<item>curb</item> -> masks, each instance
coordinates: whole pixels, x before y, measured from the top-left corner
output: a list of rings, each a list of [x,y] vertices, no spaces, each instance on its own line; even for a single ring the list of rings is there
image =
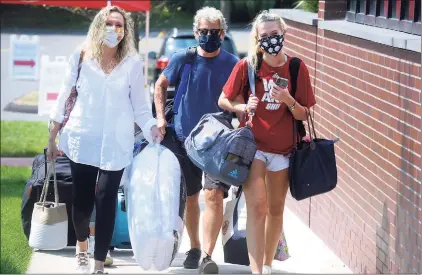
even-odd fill
[[[32,167],[33,162],[34,158],[32,157],[1,157],[1,165],[4,166],[22,167],[23,166],[28,167]]]
[[[25,113],[34,114],[38,114],[38,106],[36,105],[27,105],[17,104],[13,102],[9,102],[4,109],[4,111],[12,112]]]

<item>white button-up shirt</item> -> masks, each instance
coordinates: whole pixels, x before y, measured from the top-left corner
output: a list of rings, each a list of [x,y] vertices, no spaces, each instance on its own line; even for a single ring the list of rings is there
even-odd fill
[[[129,165],[133,157],[134,135],[134,121],[141,127],[146,139],[151,143],[151,127],[157,123],[152,115],[151,104],[148,92],[144,85],[143,64],[138,55],[132,55],[127,57],[109,74],[105,74],[101,68],[97,60],[83,60],[81,67],[80,74],[76,85],[78,96],[74,107],[59,139],[59,148],[74,162],[98,167],[103,170],[113,171],[122,169]],[[60,123],[64,120],[65,103],[70,94],[72,88],[75,84],[80,54],[80,48],[71,55],[65,80],[61,88],[56,104],[51,113],[50,119]]]

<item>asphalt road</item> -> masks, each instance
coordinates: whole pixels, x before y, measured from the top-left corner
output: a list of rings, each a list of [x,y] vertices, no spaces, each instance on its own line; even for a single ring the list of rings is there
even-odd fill
[[[47,117],[34,114],[19,113],[4,111],[4,108],[15,99],[34,91],[38,91],[39,85],[39,81],[15,80],[11,79],[9,64],[10,60],[10,38],[11,34],[7,33],[1,33],[1,120],[43,120],[47,121]],[[58,56],[66,56],[67,59],[77,46],[83,42],[85,34],[47,34],[41,31],[38,33],[31,32],[40,36],[40,49],[41,55]],[[147,46],[141,41],[140,52],[146,53],[150,51],[158,51],[162,43],[162,38],[156,38],[157,33],[151,33],[151,37]],[[246,51],[245,47],[247,40],[247,33],[243,30],[232,30],[231,33],[240,52]]]

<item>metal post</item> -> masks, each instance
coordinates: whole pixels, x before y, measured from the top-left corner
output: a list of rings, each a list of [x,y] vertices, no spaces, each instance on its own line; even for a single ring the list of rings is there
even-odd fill
[[[149,36],[150,18],[150,11],[146,11],[146,16],[145,35],[145,40],[146,38],[145,45],[145,51],[144,49],[145,55],[145,87],[147,87],[148,81],[149,72],[148,59],[148,54],[149,50],[148,48]],[[139,48],[139,45],[138,46]]]

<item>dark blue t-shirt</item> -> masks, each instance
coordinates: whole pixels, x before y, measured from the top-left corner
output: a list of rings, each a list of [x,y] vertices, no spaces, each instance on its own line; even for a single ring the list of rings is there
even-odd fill
[[[237,57],[221,49],[219,55],[213,58],[203,57],[198,54],[194,57],[187,86],[187,90],[181,100],[177,113],[174,118],[175,128],[178,137],[183,141],[197,124],[203,115],[210,113],[220,112],[221,110],[218,106],[218,99],[222,92],[222,89],[229,77],[233,68],[238,61]],[[183,72],[183,67],[186,55],[186,50],[182,50],[177,52],[172,56],[168,65],[163,72],[168,81],[178,89],[180,79]],[[179,94],[184,91],[178,91]]]

